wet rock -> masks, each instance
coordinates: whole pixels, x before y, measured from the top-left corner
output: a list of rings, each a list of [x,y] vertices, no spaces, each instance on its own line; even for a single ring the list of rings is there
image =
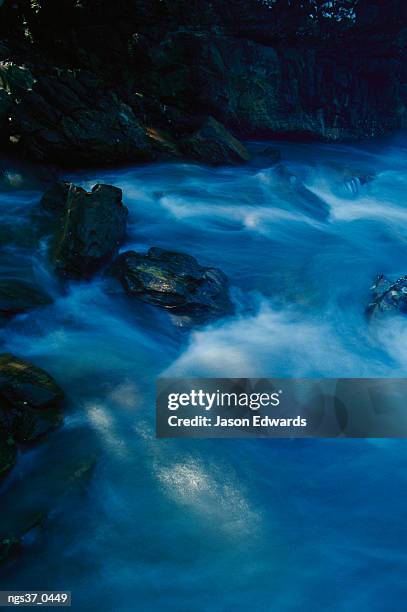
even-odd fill
[[[42,162],[50,162],[68,166],[117,163],[121,161],[147,161],[155,158],[155,153],[144,128],[134,114],[133,110],[101,81],[95,74],[82,70],[67,70],[60,68],[28,67],[4,61],[0,66],[0,86],[9,94],[11,102],[10,145],[32,158]]]
[[[371,288],[372,296],[372,302],[368,305],[367,312],[369,316],[389,312],[407,314],[407,276],[402,276],[397,281],[392,282],[382,275],[379,275]]]
[[[62,423],[62,413],[61,406],[64,395],[62,390],[48,373],[43,370],[24,360],[9,354],[1,354],[0,359],[0,430],[6,432],[7,436],[20,443],[30,442],[37,439]]]
[[[117,252],[126,235],[126,227],[128,211],[122,202],[122,190],[114,186],[96,184],[90,193],[81,188],[73,185],[69,187],[64,211],[62,217],[61,232],[57,239],[55,258],[56,271],[63,276],[75,279],[86,279],[90,277],[112,258]],[[66,187],[62,186],[53,189],[54,199],[48,194],[46,198],[46,205],[57,209],[62,207],[62,195]]]
[[[131,296],[143,301],[163,308],[180,317],[188,317],[195,322],[202,322],[229,314],[234,310],[229,297],[227,276],[218,269],[200,266],[194,257],[181,253],[168,251],[158,248],[151,248],[145,256],[132,251],[121,254],[115,263],[114,269],[126,292]]]
[[[37,450],[34,461],[27,460],[27,456],[21,458],[21,471],[18,478],[13,479],[2,493],[1,499],[2,509],[0,525],[0,541],[13,539],[21,544],[22,548],[36,546],[46,537],[46,523],[48,516],[59,508],[67,506],[68,498],[86,493],[94,471],[100,451],[98,438],[88,428],[76,427],[72,429],[62,428],[49,439],[46,445],[40,446]]]
[[[9,278],[5,279],[0,279],[0,316],[7,317],[26,312],[31,310],[51,303],[52,299],[40,288],[35,285],[35,284],[17,279]]]
[[[5,90],[0,88],[0,142],[5,143],[8,139],[8,121],[11,105],[11,99],[9,95]]]
[[[17,452],[16,446],[14,441],[12,437],[4,430],[0,428],[0,481],[12,468],[16,462]]]
[[[232,164],[245,162],[249,160],[250,156],[245,146],[227,131],[225,127],[213,118],[209,117],[199,130],[198,130],[188,139],[183,142],[182,147],[184,153],[195,160],[213,165]]]
[[[12,536],[10,537],[6,537],[0,538],[0,564],[13,557],[20,551],[21,547],[21,543],[20,539]]]
[[[41,199],[40,204],[44,210],[48,212],[55,213],[60,213],[64,211],[66,206],[67,202],[68,195],[71,184],[67,182],[59,181],[52,184],[43,195]]]
[[[277,164],[277,163],[281,162],[281,154],[280,150],[270,146],[268,146],[263,150],[261,154],[266,157],[273,164]]]

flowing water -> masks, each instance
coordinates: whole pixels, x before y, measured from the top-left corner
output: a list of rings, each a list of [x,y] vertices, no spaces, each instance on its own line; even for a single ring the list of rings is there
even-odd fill
[[[71,174],[69,178],[85,187],[104,181],[121,187],[130,212],[128,243],[124,246],[143,252],[152,245],[191,253],[204,265],[218,266],[229,275],[237,315],[189,333],[174,326],[164,311],[129,300],[100,279],[63,287],[55,280],[46,258],[50,235],[37,205],[42,191],[27,188],[17,172],[7,172],[0,196],[2,253],[0,273],[25,278],[32,277],[53,296],[55,303],[18,317],[0,329],[1,349],[28,358],[49,371],[67,391],[66,425],[40,445],[23,451],[10,478],[1,486],[1,523],[12,523],[17,513],[43,513],[48,519],[26,535],[24,554],[1,570],[0,586],[9,589],[71,589],[74,610],[171,610],[404,610],[407,593],[406,570],[407,455],[404,441],[350,440],[155,440],[154,384],[158,375],[241,376],[405,376],[407,372],[407,319],[394,317],[368,324],[364,312],[373,278],[380,272],[394,279],[407,272],[407,138],[402,137],[364,146],[280,144],[284,166],[273,166],[259,143],[252,144],[253,161],[244,167],[215,169],[189,164],[161,164]],[[89,479],[79,484],[70,474],[77,464],[94,465]]]

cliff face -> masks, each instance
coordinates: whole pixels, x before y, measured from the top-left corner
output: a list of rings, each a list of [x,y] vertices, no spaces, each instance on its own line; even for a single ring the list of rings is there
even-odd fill
[[[0,9],[3,41],[0,45],[0,103],[1,145],[31,158],[71,165],[110,163],[182,157],[188,149],[186,145],[211,115],[239,137],[309,137],[330,140],[359,139],[381,135],[406,125],[406,50],[405,7],[399,2],[360,2],[357,24],[346,27],[320,25],[310,32],[301,30],[304,17],[290,12],[274,13],[252,1],[202,3],[133,1],[112,3],[102,0],[78,3],[62,0],[56,11],[56,2],[10,2],[6,1]]]

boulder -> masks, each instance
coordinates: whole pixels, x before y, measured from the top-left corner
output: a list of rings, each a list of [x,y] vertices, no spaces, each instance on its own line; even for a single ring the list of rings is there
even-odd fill
[[[61,424],[62,420],[61,406],[64,394],[52,377],[43,370],[24,360],[9,354],[1,354],[0,359],[0,431],[5,432],[8,438],[21,443],[31,442]]]
[[[367,309],[368,316],[389,312],[407,314],[407,276],[400,277],[397,281],[393,282],[389,280],[383,275],[379,275],[371,288],[372,296],[372,300]]]
[[[132,251],[126,252],[119,256],[114,267],[116,273],[128,295],[143,301],[165,309],[178,316],[185,317],[195,322],[204,322],[213,318],[221,317],[231,313],[233,309],[229,296],[227,276],[218,269],[205,267],[198,264],[195,258],[187,254],[169,251],[158,248],[151,248],[145,256]]]
[[[57,239],[55,249],[55,263],[56,271],[64,277],[76,279],[86,279],[90,277],[112,258],[117,252],[125,237],[128,211],[122,202],[122,190],[114,186],[97,184],[90,193],[81,188],[73,185],[69,186],[65,207],[61,216],[61,231]],[[60,186],[59,191],[54,187],[53,193],[54,200],[49,192],[45,197],[45,206],[61,209],[63,200],[64,187]]]
[[[182,143],[183,152],[189,157],[195,160],[213,165],[241,163],[248,161],[250,156],[245,146],[238,140],[220,123],[210,116],[205,122],[200,129]]]
[[[7,317],[26,312],[44,305],[50,304],[52,300],[43,290],[32,283],[18,279],[7,278],[5,279],[0,279],[0,316]]]

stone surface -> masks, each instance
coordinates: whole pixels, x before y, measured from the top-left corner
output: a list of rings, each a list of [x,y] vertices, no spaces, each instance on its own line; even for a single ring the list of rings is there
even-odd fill
[[[292,138],[316,138],[330,141],[369,138],[390,132],[407,124],[407,39],[405,35],[406,8],[400,3],[376,3],[367,7],[357,2],[356,22],[322,18],[327,8],[310,18],[310,13],[319,3],[307,3],[307,9],[297,3],[271,3],[219,0],[210,3],[161,0],[131,0],[127,1],[89,0],[85,3],[64,3],[64,7],[52,8],[52,2],[21,3],[16,9],[6,6],[1,9],[0,34],[4,42],[0,55],[0,145],[28,157],[70,166],[77,166],[179,158],[183,147],[210,114],[238,138],[269,138],[275,135]]]
[[[33,283],[11,278],[0,279],[0,315],[7,317],[26,312],[38,307],[49,304],[53,301],[45,292]]]
[[[11,469],[14,465],[16,461],[17,453],[16,445],[12,437],[4,430],[0,428],[0,482],[7,474]]]
[[[227,278],[218,268],[209,268],[200,266],[194,257],[186,254],[168,251],[158,248],[151,248],[145,256],[132,251],[121,254],[114,265],[116,273],[128,295],[143,301],[165,309],[178,316],[186,316],[197,322],[201,322],[230,314],[233,310],[229,295]]]
[[[245,146],[241,143],[217,121],[213,117],[209,117],[204,123],[201,128],[197,131],[188,139],[183,142],[182,149],[187,156],[198,161],[212,165],[216,165],[240,163],[248,161],[250,156]]]
[[[128,211],[122,202],[122,190],[114,186],[97,184],[90,193],[81,188],[73,185],[69,187],[66,204],[61,217],[61,232],[56,241],[55,260],[56,271],[62,276],[75,279],[85,279],[90,277],[112,258],[117,252],[126,235],[126,227]],[[49,193],[46,199],[46,206],[51,206],[50,202],[54,202],[55,208],[62,208],[60,199],[53,200]]]
[[[57,163],[64,165],[114,164],[123,161],[146,161],[154,158],[155,154],[145,130],[129,106],[120,99],[116,93],[107,89],[105,84],[95,75],[86,71],[55,69],[44,70],[42,66],[28,67],[7,62],[0,64],[0,84],[9,96],[8,108],[11,121],[8,126],[9,137],[15,149],[38,161]]]
[[[0,564],[13,557],[20,551],[21,547],[21,543],[20,539],[12,536],[0,538]]]
[[[407,314],[407,276],[402,276],[397,281],[392,282],[382,275],[379,275],[371,288],[372,296],[372,301],[368,306],[367,311],[369,316],[376,315],[380,313],[398,313]]]
[[[61,424],[62,420],[61,406],[64,395],[62,390],[51,377],[43,370],[24,360],[9,354],[1,354],[0,359],[0,430],[17,442],[31,442]]]
[[[57,181],[52,184],[43,195],[41,199],[40,204],[46,212],[56,213],[60,213],[64,211],[66,206],[67,202],[68,195],[71,184],[67,182]]]

